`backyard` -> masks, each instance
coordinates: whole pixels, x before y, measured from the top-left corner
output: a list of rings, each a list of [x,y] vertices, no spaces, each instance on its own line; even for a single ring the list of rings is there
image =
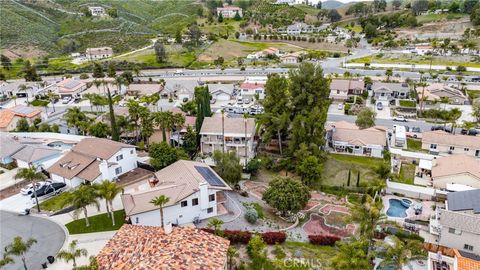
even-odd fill
[[[409,151],[418,152],[422,152],[422,141],[420,139],[408,138],[407,139],[407,150]]]
[[[75,220],[65,225],[68,230],[70,234],[77,234],[98,232],[118,230],[124,223],[125,219],[125,214],[124,210],[118,210],[114,212],[115,222],[115,226],[112,225],[112,220],[110,216],[106,213],[101,214],[89,217],[90,226],[87,228],[83,214],[83,213]]]
[[[377,179],[374,171],[383,161],[382,159],[359,156],[335,154],[329,154],[327,160],[324,165],[324,170],[322,180],[322,185],[341,186],[347,186],[349,170],[351,173],[351,179],[350,186],[356,185],[358,171],[360,174],[360,182],[369,182]]]
[[[394,177],[394,181],[397,181],[403,183],[412,185],[414,184],[414,180],[415,174],[416,165],[412,164],[407,164],[403,163],[401,166],[400,171],[398,177]]]

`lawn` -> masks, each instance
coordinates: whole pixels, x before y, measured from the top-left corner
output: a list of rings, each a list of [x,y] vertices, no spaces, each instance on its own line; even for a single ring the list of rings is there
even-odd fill
[[[414,183],[415,171],[416,165],[412,164],[402,164],[401,167],[400,172],[397,179],[395,179],[396,181],[407,184],[413,185]]]
[[[36,99],[29,103],[33,106],[42,107],[46,107],[50,102],[46,100],[45,100]]]
[[[114,212],[115,220],[115,226],[112,226],[112,222],[111,217],[107,215],[107,213],[102,214],[89,217],[90,225],[89,227],[86,227],[84,217],[82,212],[78,218],[78,219],[66,224],[66,226],[70,234],[77,234],[98,232],[118,230],[124,223],[125,214],[124,210],[118,210]]]
[[[170,66],[177,67],[187,67],[195,60],[197,52],[193,50],[191,51],[177,51],[171,48],[171,46],[166,46],[167,54],[167,59],[166,63],[157,63],[155,54],[153,49],[149,49],[141,51],[125,56],[115,58],[115,60],[124,60],[132,62],[140,63],[144,66],[149,67],[154,67],[158,68]]]
[[[480,91],[478,90],[467,90],[467,95],[474,100],[475,99],[480,98]]]
[[[361,182],[376,180],[374,169],[379,166],[383,161],[383,159],[349,155],[335,154],[330,154],[324,165],[323,180],[322,185],[329,185],[338,186],[347,185],[349,169],[351,172],[351,181],[350,185],[352,186],[356,184],[357,174],[359,171]]]
[[[415,108],[416,106],[416,101],[410,100],[400,100],[399,103],[400,101],[400,106],[403,107]]]
[[[330,263],[332,258],[336,255],[337,251],[335,247],[314,245],[309,243],[295,242],[286,242],[281,245],[285,252],[293,255],[292,258],[299,250],[301,253],[301,259],[306,262],[311,262],[321,266],[319,269],[330,269]]]
[[[407,139],[407,148],[410,152],[411,151],[417,152],[422,151],[422,141],[420,139],[408,138]]]
[[[40,203],[40,207],[42,210],[55,212],[60,210],[64,208],[65,206],[65,201],[70,194],[70,192],[66,191],[68,192],[64,192],[45,201]]]

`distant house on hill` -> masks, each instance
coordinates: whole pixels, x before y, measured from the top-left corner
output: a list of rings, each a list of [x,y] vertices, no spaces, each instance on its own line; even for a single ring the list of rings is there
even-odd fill
[[[103,7],[97,6],[91,6],[93,7],[88,7],[89,10],[92,16],[105,16],[106,14],[105,9]]]
[[[113,56],[113,51],[111,47],[101,47],[97,48],[87,48],[86,51],[86,55],[87,59],[91,61],[107,58]]]
[[[243,17],[242,8],[234,6],[228,6],[228,5],[226,6],[217,8],[217,16],[221,16],[219,15],[222,14],[223,18],[234,18],[236,15],[238,13],[240,17]]]

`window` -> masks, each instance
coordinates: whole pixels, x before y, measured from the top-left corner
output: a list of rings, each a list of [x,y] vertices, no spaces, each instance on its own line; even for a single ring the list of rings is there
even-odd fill
[[[115,171],[116,175],[120,174],[121,172],[122,174],[122,168],[120,167],[116,168]]]
[[[123,154],[121,154],[117,156],[116,159],[118,161],[119,161],[123,159]]]
[[[464,244],[464,249],[466,250],[473,251],[473,246],[466,244]]]
[[[454,146],[450,146],[449,149],[450,151],[454,151],[455,149],[455,147]]]
[[[431,144],[430,147],[430,149],[437,149],[437,144]]]
[[[211,194],[210,193],[209,198],[210,203],[211,201],[215,201],[215,194]]]
[[[134,150],[130,150],[130,154],[134,154]]]
[[[212,213],[213,211],[213,207],[211,207],[207,209],[207,213]]]
[[[185,207],[188,206],[188,201],[182,201],[181,203],[181,207]]]
[[[464,151],[467,152],[469,151],[469,148],[464,148]]]
[[[448,232],[452,234],[461,235],[461,230],[460,230],[453,228],[449,228]]]
[[[475,152],[475,156],[478,157],[480,157],[480,150],[476,150]]]
[[[198,205],[198,198],[194,198],[193,200],[192,198],[192,206],[194,206]]]

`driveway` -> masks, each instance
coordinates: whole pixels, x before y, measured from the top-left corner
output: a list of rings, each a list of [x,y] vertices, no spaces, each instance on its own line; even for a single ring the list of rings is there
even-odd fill
[[[3,211],[7,211],[17,213],[23,212],[24,210],[28,208],[32,208],[35,204],[34,203],[34,199],[31,199],[30,196],[18,193],[14,195],[4,199],[0,201],[0,210]]]
[[[17,180],[16,181],[14,177],[18,171],[18,168],[15,168],[11,170],[3,169],[4,173],[0,174],[0,190],[2,190],[11,186],[23,180],[19,179]]]
[[[338,104],[332,104],[329,106],[328,113],[330,115],[344,115],[345,113],[344,114],[344,109],[339,110],[338,108]]]
[[[47,256],[55,256],[58,251],[62,248],[66,238],[65,231],[60,225],[45,218],[30,216],[18,216],[17,214],[4,211],[0,211],[0,254],[3,258],[4,248],[5,246],[12,242],[14,237],[19,236],[26,240],[30,238],[36,239],[37,243],[33,245],[26,255],[27,268],[31,269],[42,269],[41,264],[47,261]],[[20,257],[12,257],[16,263],[7,266],[6,269],[23,270],[23,265]]]

